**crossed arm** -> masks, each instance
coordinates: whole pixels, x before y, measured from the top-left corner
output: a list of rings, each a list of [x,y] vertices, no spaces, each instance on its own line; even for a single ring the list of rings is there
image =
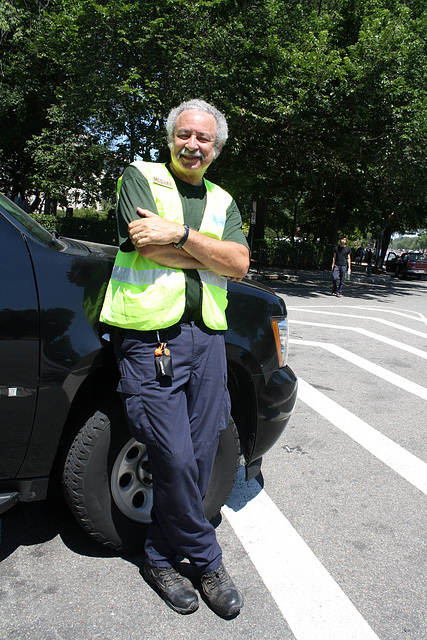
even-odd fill
[[[129,236],[136,250],[142,255],[168,267],[184,269],[207,269],[232,279],[240,280],[246,273],[249,267],[249,252],[246,247],[235,242],[218,240],[205,236],[190,228],[188,237],[184,245],[180,250],[172,245],[179,242],[184,234],[184,227],[180,224],[169,221],[145,209],[137,208],[140,218],[129,223],[128,228]]]

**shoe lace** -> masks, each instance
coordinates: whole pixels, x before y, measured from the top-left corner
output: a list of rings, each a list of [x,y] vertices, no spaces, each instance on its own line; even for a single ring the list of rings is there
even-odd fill
[[[171,586],[180,583],[184,583],[183,577],[175,571],[168,568],[159,568],[158,570],[159,576],[165,584],[167,586]]]
[[[210,588],[220,587],[229,583],[230,579],[228,575],[221,565],[217,570],[207,573],[203,578],[204,583]]]

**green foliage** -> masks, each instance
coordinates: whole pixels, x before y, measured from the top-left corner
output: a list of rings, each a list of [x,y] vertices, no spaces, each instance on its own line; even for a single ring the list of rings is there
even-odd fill
[[[116,221],[113,219],[108,219],[105,215],[102,217],[96,212],[89,213],[82,210],[82,215],[75,215],[71,217],[37,214],[32,214],[33,218],[38,221],[41,225],[50,230],[55,229],[59,235],[103,244],[118,245],[118,238]]]
[[[230,190],[237,199],[245,221],[248,225],[254,199],[259,212],[253,238],[262,238],[268,226],[278,238],[303,238],[315,243],[334,243],[338,234],[372,234],[387,239],[393,231],[424,227],[427,219],[427,10],[422,3],[409,0],[335,0],[286,2],[282,0],[114,0],[77,0],[73,1],[3,0],[0,10],[1,87],[0,100],[0,187],[9,194],[42,194],[65,206],[73,206],[74,195],[86,204],[114,198],[115,181],[126,164],[136,158],[168,158],[162,123],[170,108],[182,100],[197,96],[212,102],[227,114],[231,139],[207,176]]]
[[[330,269],[334,246],[317,242],[300,242],[292,243],[288,241],[269,239],[265,239],[254,243],[252,255],[253,266],[256,268],[264,267],[271,267],[280,268],[297,271],[299,269],[309,269],[324,270]]]
[[[423,231],[421,234],[414,236],[405,236],[393,239],[391,245],[392,249],[413,250],[422,250],[427,249],[427,232]]]

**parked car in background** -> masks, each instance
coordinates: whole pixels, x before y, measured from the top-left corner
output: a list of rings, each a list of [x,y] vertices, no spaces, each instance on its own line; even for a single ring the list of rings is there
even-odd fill
[[[391,250],[387,255],[386,264],[386,271],[397,277],[400,277],[405,279],[409,276],[415,276],[420,277],[427,276],[427,258],[423,253],[411,252],[406,252],[399,255]]]
[[[43,500],[61,484],[73,514],[84,529],[95,539],[109,548],[129,552],[139,550],[150,514],[152,499],[151,475],[144,446],[130,437],[116,389],[118,374],[106,327],[99,326],[98,317],[117,248],[58,236],[46,230],[9,200],[0,194],[0,257],[2,280],[0,295],[0,514],[20,501]],[[213,472],[204,505],[207,516],[211,518],[217,514],[231,492],[242,457],[248,480],[259,473],[262,457],[280,437],[294,410],[297,391],[297,378],[287,364],[288,327],[285,303],[269,289],[246,279],[240,283],[229,283],[228,329],[226,335],[228,378],[232,407],[230,423],[221,435]]]

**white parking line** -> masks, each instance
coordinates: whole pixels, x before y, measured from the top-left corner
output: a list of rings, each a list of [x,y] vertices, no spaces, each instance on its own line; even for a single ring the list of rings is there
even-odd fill
[[[370,307],[358,305],[347,305],[339,304],[340,309],[346,308],[349,309],[357,309],[365,311],[373,311],[377,313],[382,313],[394,315],[406,318],[407,319],[413,320],[427,324],[427,319],[424,314],[416,311],[393,309],[387,309],[382,306],[380,307]],[[304,306],[293,306],[287,305],[287,309],[300,311],[307,308],[318,309],[323,308],[336,309],[336,305],[310,305],[304,304]]]
[[[255,480],[246,484],[240,474],[236,485],[223,511],[282,613],[297,640],[380,640],[374,632],[311,550],[270,498]]]
[[[297,344],[301,345],[321,348],[330,352],[361,368],[368,373],[375,375],[392,384],[419,397],[424,400],[427,400],[427,388],[424,387],[388,370],[337,345],[313,341],[294,339],[290,339],[290,344]]]
[[[318,315],[324,315],[338,317],[352,318],[368,320],[372,322],[376,322],[399,330],[400,331],[416,335],[420,337],[427,338],[427,333],[416,330],[381,318],[345,313],[338,313],[330,311],[321,311],[315,308],[310,309],[299,307],[298,308],[294,307],[293,310],[303,311],[306,313],[315,313]],[[410,318],[416,320],[418,318]],[[288,309],[292,309],[289,306]]]
[[[425,315],[420,312],[415,311],[392,309],[385,309],[382,307],[380,308],[381,313],[387,313],[397,315],[399,315],[408,319],[415,320],[423,323],[427,325],[427,319]],[[373,311],[377,312],[379,311],[378,307],[371,307],[359,306],[355,305],[353,306],[349,306],[349,308],[357,308],[363,310]]]
[[[343,432],[414,486],[427,495],[427,464],[381,433],[368,424],[300,378],[298,382],[298,397],[315,411]]]
[[[320,323],[307,321],[289,320],[290,324],[295,325],[293,324],[326,328],[348,331],[352,331],[371,338],[407,352],[422,358],[427,359],[427,352],[384,336],[362,328],[349,326],[337,325],[326,323]]]

